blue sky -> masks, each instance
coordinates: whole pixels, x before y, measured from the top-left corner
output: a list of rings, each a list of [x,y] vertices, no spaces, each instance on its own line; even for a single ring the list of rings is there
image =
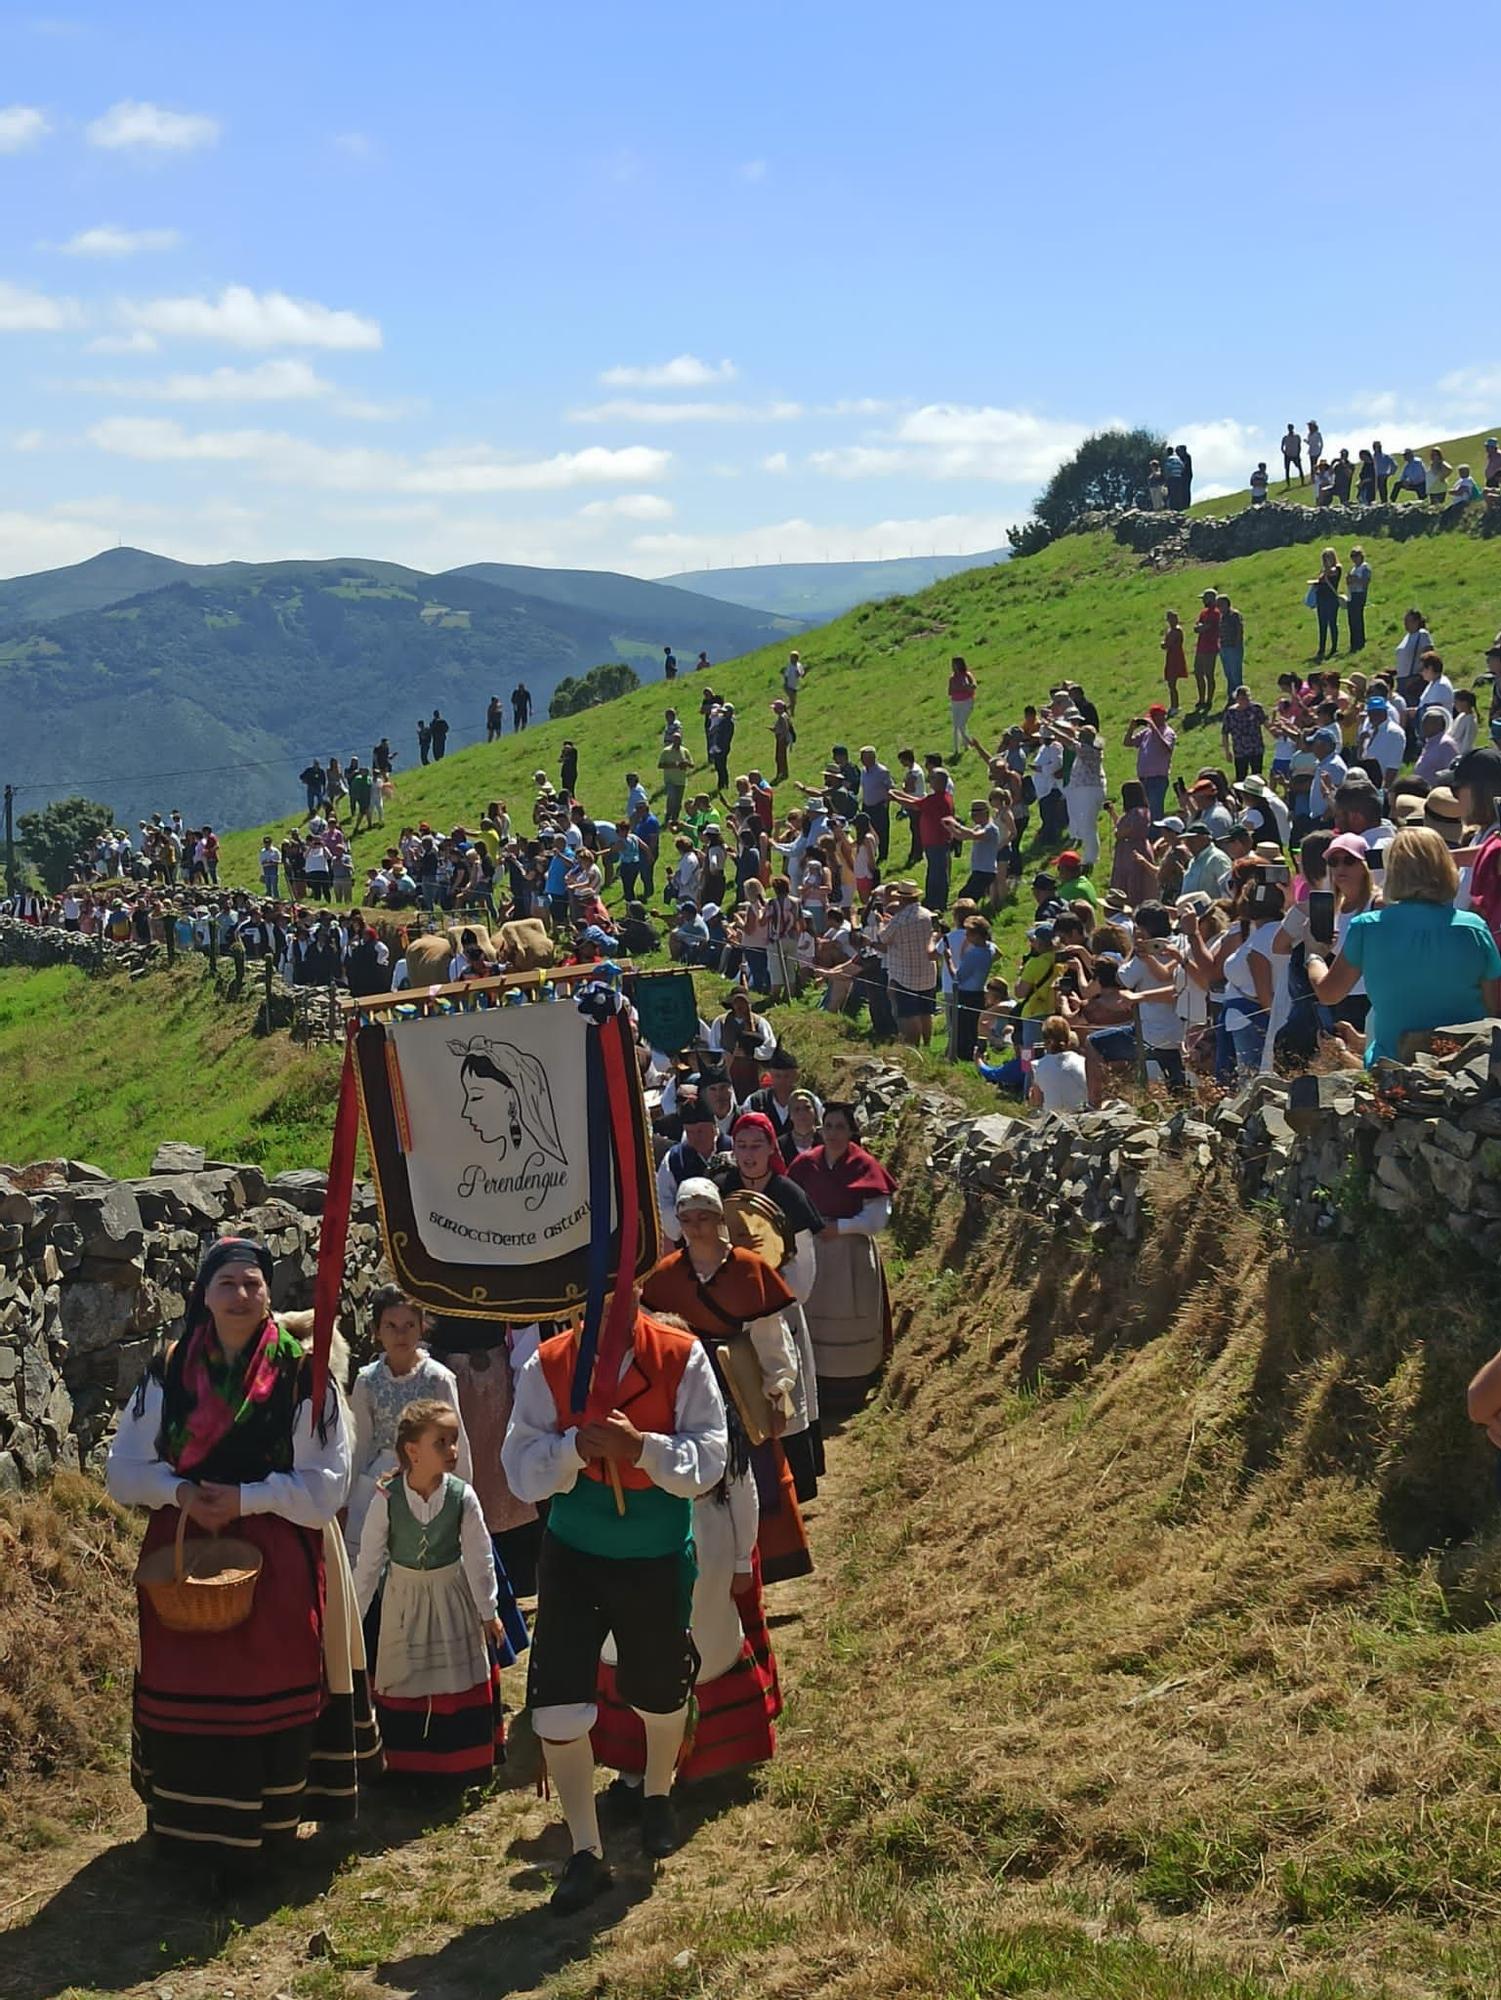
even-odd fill
[[[281,4],[231,9],[152,3],[0,18],[0,575],[76,560],[119,539],[193,560],[363,553],[429,568],[486,559],[668,572],[712,563],[977,550],[998,543],[1061,456],[1103,421],[1153,422],[1193,445],[1202,485],[1239,486],[1288,421],[1318,417],[1330,442],[1415,441],[1501,422],[1501,350],[1484,245],[1496,238],[1487,167],[1501,12],[1492,4],[1259,5],[1224,18],[1204,6],[799,4],[518,7]]]

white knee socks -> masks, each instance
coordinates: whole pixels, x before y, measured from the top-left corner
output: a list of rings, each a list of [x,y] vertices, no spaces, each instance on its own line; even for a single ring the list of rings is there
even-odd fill
[[[681,1709],[668,1714],[654,1714],[635,1709],[644,1726],[646,1741],[646,1762],[643,1794],[648,1797],[665,1796],[671,1789],[678,1755],[683,1741],[688,1711],[686,1703]]]
[[[575,1853],[588,1849],[602,1857],[603,1850],[598,1825],[594,1787],[595,1767],[591,1743],[587,1734],[567,1742],[543,1740],[546,1763],[568,1826]]]

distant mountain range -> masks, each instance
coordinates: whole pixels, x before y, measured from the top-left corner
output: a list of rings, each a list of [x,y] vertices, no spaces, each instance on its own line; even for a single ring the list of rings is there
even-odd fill
[[[802,623],[627,576],[482,565],[434,577],[393,564],[356,560],[196,566],[121,547],[65,569],[0,582],[0,775],[20,788],[20,810],[75,791],[102,799],[127,821],[176,804],[193,823],[253,824],[280,813],[300,795],[296,775],[313,755],[368,756],[377,737],[388,733],[403,765],[416,760],[415,719],[439,705],[452,724],[453,749],[483,736],[486,701],[525,680],[541,720],[558,681],[608,661],[629,660],[646,679],[660,675],[663,645],[672,645],[688,666],[701,648],[720,661],[787,639]]]
[[[673,646],[685,672],[702,648],[716,664],[795,638],[810,622],[996,558],[995,554],[873,563],[770,566],[651,581],[616,573],[478,563],[438,575],[366,559],[194,565],[123,546],[65,568],[0,581],[0,778],[17,785],[20,811],[77,791],[109,803],[124,823],[176,805],[193,824],[254,825],[282,813],[301,796],[296,775],[313,756],[368,757],[376,738],[388,733],[403,767],[416,759],[415,720],[440,706],[452,725],[452,749],[482,738],[487,700],[525,680],[541,720],[559,680],[623,659],[647,680],[661,676],[663,646]]]
[[[659,581],[771,614],[819,622],[838,616],[859,604],[920,590],[952,574],[1009,559],[1010,549],[997,549],[969,555],[916,557],[867,562],[794,563],[683,572]]]

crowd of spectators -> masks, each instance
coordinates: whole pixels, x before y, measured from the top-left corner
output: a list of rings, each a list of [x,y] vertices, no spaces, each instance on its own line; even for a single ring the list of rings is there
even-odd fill
[[[793,652],[765,728],[771,772],[737,757],[737,707],[702,675],[697,731],[666,707],[654,768],[581,775],[578,745],[562,741],[555,774],[538,766],[525,801],[492,798],[461,824],[396,823],[391,750],[307,767],[307,817],[261,845],[257,891],[217,884],[217,839],[170,814],[100,837],[63,898],[20,906],[89,934],[246,950],[276,959],[290,980],[378,992],[399,979],[404,936],[439,929],[455,937],[449,977],[482,977],[507,966],[495,939],[517,920],[536,926],[555,960],[654,956],[725,976],[762,1004],[807,994],[915,1047],[941,1046],[1006,1091],[1048,1104],[1154,1081],[1171,1088],[1325,1054],[1369,1061],[1393,1051],[1405,1030],[1478,1015],[1494,1006],[1501,918],[1501,638],[1476,685],[1459,686],[1418,607],[1408,609],[1389,666],[1341,671],[1333,657],[1364,652],[1372,569],[1358,546],[1345,561],[1326,548],[1308,594],[1319,619],[1319,651],[1259,699],[1246,678],[1246,622],[1228,594],[1206,590],[1191,628],[1196,710],[1181,716],[1190,631],[1170,610],[1161,637],[1166,700],[1147,705],[1113,746],[1083,685],[1060,681],[1001,728],[980,724],[981,676],[960,656],[947,668],[948,751],[832,742],[815,783],[787,776],[796,700],[809,667]],[[1015,902],[1026,907],[1025,949],[1006,962],[995,929]]]

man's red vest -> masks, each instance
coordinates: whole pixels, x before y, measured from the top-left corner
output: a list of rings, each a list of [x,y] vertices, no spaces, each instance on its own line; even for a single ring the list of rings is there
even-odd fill
[[[678,1388],[696,1342],[694,1335],[664,1326],[638,1311],[632,1334],[632,1358],[621,1378],[611,1406],[627,1416],[638,1431],[671,1435],[676,1429],[676,1401]],[[541,1343],[538,1360],[554,1400],[560,1432],[568,1430],[579,1420],[571,1409],[572,1380],[577,1356],[577,1334],[571,1330]],[[653,1483],[640,1466],[617,1461],[623,1487],[641,1489]],[[588,1461],[584,1468],[585,1476],[601,1481],[609,1477],[603,1461]]]

